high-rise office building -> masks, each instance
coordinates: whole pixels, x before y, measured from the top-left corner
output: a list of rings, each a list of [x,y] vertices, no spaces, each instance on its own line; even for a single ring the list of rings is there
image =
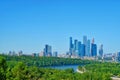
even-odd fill
[[[79,40],[78,45],[78,55],[80,58],[81,54],[81,42]]]
[[[95,44],[91,44],[91,56],[93,57],[97,56],[97,45]]]
[[[53,57],[58,57],[58,52],[53,52]]]
[[[52,47],[48,45],[45,45],[44,52],[46,57],[47,56],[52,56]]]
[[[76,52],[78,49],[78,40],[74,40],[74,51]]]
[[[88,55],[87,51],[88,52],[87,46],[88,40],[87,41],[87,36],[83,36],[83,43],[85,46],[85,56],[89,56]]]
[[[117,61],[120,62],[120,52],[117,52]]]
[[[88,57],[92,56],[90,54],[90,40],[87,40],[86,51],[86,56]]]
[[[52,47],[50,45],[48,48],[48,56],[52,56]]]
[[[93,37],[92,42],[93,45],[95,41]]]
[[[87,36],[83,36],[83,44],[86,45],[87,43]]]
[[[83,44],[81,44],[80,51],[80,57],[84,57],[85,55],[85,45]]]
[[[70,41],[69,50],[70,55],[72,55],[73,49],[72,37],[70,37]]]
[[[91,44],[91,55],[92,57],[96,57],[97,55],[97,46],[98,45],[94,44],[94,37]]]
[[[48,54],[48,49],[49,45],[45,45],[44,52],[46,57]]]
[[[102,57],[103,57],[103,45],[101,43],[99,50],[99,56]]]
[[[120,52],[117,52],[117,57],[120,57]]]
[[[87,39],[87,36],[83,36],[83,43],[85,46],[85,56],[89,57],[90,55],[90,41],[91,40]]]

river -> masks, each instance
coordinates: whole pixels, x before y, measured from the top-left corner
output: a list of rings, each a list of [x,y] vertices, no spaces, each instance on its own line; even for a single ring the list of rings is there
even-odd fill
[[[64,65],[62,66],[51,66],[46,68],[49,68],[58,69],[62,70],[70,68],[74,68],[72,69],[76,72],[79,65]]]

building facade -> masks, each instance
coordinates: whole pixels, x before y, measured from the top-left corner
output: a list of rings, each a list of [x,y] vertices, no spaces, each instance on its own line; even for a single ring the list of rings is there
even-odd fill
[[[103,57],[103,45],[101,43],[99,50],[99,56],[102,57]]]
[[[45,56],[52,56],[52,47],[48,45],[45,45],[44,52]]]
[[[91,44],[91,55],[92,57],[96,57],[97,55],[97,45],[95,44]]]

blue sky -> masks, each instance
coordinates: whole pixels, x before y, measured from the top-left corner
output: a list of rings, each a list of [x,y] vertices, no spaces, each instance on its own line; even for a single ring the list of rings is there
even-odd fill
[[[75,39],[82,41],[84,35],[87,35],[89,39],[95,38],[95,41],[99,47],[100,43],[104,45],[104,52],[107,53],[120,51],[120,36],[119,38],[120,32],[120,1],[118,0],[0,0],[0,52],[8,52],[9,50],[13,51],[13,50],[17,52],[18,51],[23,49],[24,53],[28,53],[39,52],[43,50],[45,44],[47,44],[52,45],[53,49],[53,51],[57,51],[61,53],[68,51],[69,45],[69,37],[71,36]]]

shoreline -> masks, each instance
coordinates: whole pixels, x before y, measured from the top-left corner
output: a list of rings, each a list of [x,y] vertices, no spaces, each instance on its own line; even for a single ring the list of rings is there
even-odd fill
[[[77,72],[81,74],[85,73],[84,72],[79,70],[78,68],[76,71]]]

